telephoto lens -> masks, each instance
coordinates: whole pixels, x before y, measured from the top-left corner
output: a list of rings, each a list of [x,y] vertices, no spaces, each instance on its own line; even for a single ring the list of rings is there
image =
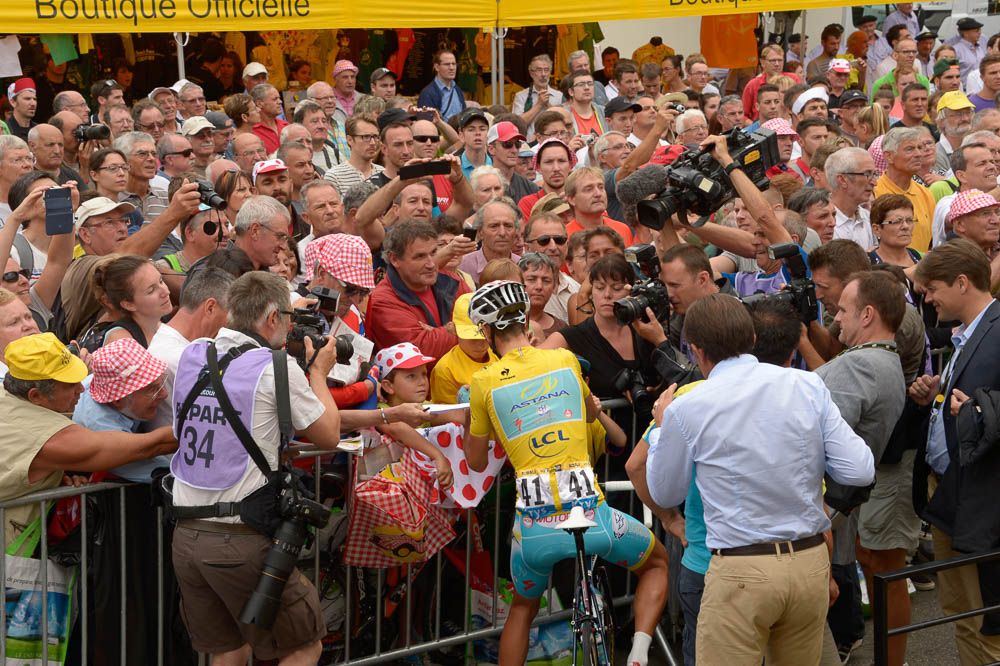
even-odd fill
[[[256,588],[241,612],[240,621],[246,624],[254,625],[263,630],[269,630],[273,625],[281,605],[281,597],[288,579],[295,567],[300,553],[307,536],[307,532],[304,519],[297,518],[283,521],[274,535],[272,545],[266,556]]]

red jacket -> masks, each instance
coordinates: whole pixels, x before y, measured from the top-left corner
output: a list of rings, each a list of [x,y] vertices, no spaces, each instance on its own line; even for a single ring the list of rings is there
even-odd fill
[[[405,286],[395,270],[390,266],[385,277],[376,287],[370,295],[365,323],[369,339],[373,340],[377,349],[382,349],[401,342],[411,342],[427,355],[440,358],[457,344],[457,337],[443,326],[450,322],[455,300],[460,295],[468,292],[470,288],[464,283],[440,272],[433,290],[442,321],[435,321],[419,298]],[[434,327],[428,331],[422,324]]]

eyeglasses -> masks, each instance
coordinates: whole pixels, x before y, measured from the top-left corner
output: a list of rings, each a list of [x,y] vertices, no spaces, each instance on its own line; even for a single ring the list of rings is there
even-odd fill
[[[156,155],[156,151],[144,150],[132,152],[132,157],[137,157],[143,160],[151,159],[155,159]]]
[[[376,142],[380,137],[376,134],[365,134],[361,135],[355,134],[351,134],[352,137],[364,142],[372,143]],[[416,140],[416,137],[413,138]]]
[[[246,157],[255,156],[266,155],[266,151],[263,149],[249,149],[238,154],[237,157]]]
[[[594,88],[594,81],[580,81],[582,82],[577,82],[572,85],[572,87],[577,88]]]
[[[916,56],[918,52],[917,50],[903,50],[896,52],[901,55],[908,56]]]
[[[99,171],[104,171],[110,173],[126,173],[128,170],[128,166],[125,164],[113,164],[115,165],[103,166],[94,170]]]
[[[889,219],[884,219],[880,224],[880,226],[890,226],[903,225],[912,226],[916,223],[914,217],[905,217],[901,218]]]
[[[354,297],[365,297],[369,295],[370,289],[344,283],[344,287],[342,291],[344,295],[349,298]]]
[[[276,238],[282,243],[287,243],[289,236],[288,232],[277,231],[266,225],[261,224],[260,227],[266,230],[275,235]]]
[[[567,236],[559,235],[541,235],[534,239],[526,241],[529,243],[535,243],[541,246],[545,246],[553,242],[558,246],[563,246],[567,241]]]
[[[16,283],[22,275],[26,279],[30,279],[31,275],[31,269],[22,269],[17,271],[4,272],[2,275],[2,281],[9,283]]]
[[[161,122],[152,122],[154,123],[143,124],[141,123],[137,126],[144,130],[165,129],[165,123]]]
[[[502,141],[495,142],[505,149],[511,149],[519,146],[520,142],[516,139],[512,139],[514,140]]]
[[[117,218],[111,218],[98,222],[82,225],[86,228],[96,228],[103,227],[112,228],[118,226],[128,226],[130,222],[130,218],[126,217],[119,217]]]
[[[35,162],[33,156],[22,156],[10,160],[14,165],[18,165],[25,164],[31,165]]]
[[[191,148],[180,151],[169,152],[164,155],[165,157],[172,156],[182,156],[186,158],[191,158],[193,154],[193,150],[194,149],[189,149]]]
[[[206,96],[200,96],[198,97],[193,97],[185,99],[182,98],[180,101],[187,104],[199,102],[206,102]]]
[[[1000,208],[994,207],[990,207],[975,211],[973,214],[981,218],[1000,218]]]
[[[136,392],[151,400],[156,398],[166,393],[166,378],[148,386],[141,390]]]
[[[440,137],[436,135],[414,135],[413,138],[414,141],[420,143],[433,143],[438,142]]]
[[[336,99],[333,94],[328,96],[318,96],[310,98],[315,101],[320,103]]]
[[[860,176],[864,177],[867,180],[871,180],[875,179],[879,174],[875,171],[871,170],[867,170],[862,172],[842,172],[843,175]]]
[[[545,67],[537,67],[533,68],[529,68],[529,73],[545,73],[547,74],[551,72],[551,68]]]
[[[679,133],[681,134],[697,131],[707,131],[707,125],[698,125],[696,126],[688,127]]]

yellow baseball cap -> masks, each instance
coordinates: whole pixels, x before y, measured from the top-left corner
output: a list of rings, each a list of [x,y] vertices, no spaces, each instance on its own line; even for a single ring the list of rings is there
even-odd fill
[[[469,313],[469,305],[472,295],[470,292],[457,297],[453,309],[452,320],[455,326],[457,336],[462,339],[469,340],[483,340],[485,339],[476,325],[471,320]]]
[[[939,113],[943,109],[955,110],[956,111],[966,109],[974,109],[975,107],[964,92],[956,90],[944,93],[939,100],[936,109]]]
[[[53,380],[71,384],[80,383],[88,374],[88,368],[82,360],[73,354],[51,333],[42,333],[22,337],[8,344],[4,354],[9,373],[16,379],[28,381]]]

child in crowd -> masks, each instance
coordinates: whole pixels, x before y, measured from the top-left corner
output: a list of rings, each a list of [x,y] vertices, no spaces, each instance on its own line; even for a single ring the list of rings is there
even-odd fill
[[[429,394],[429,380],[428,365],[436,360],[424,354],[413,343],[405,342],[383,349],[375,355],[375,363],[379,371],[380,380],[379,385],[385,402],[379,403],[380,408],[397,406],[406,403],[425,404]],[[383,432],[404,447],[415,449],[432,459],[437,469],[439,485],[443,488],[448,488],[452,485],[453,474],[447,459],[436,446],[421,436],[411,427],[404,423],[392,423],[381,428]],[[427,425],[439,425],[455,421],[465,422],[465,410],[452,410],[428,415]]]
[[[454,404],[468,401],[468,388],[473,374],[497,360],[478,328],[470,320],[468,310],[471,294],[463,294],[456,299],[452,317],[458,339],[458,345],[442,356],[431,372],[431,395],[433,402],[441,404]]]

